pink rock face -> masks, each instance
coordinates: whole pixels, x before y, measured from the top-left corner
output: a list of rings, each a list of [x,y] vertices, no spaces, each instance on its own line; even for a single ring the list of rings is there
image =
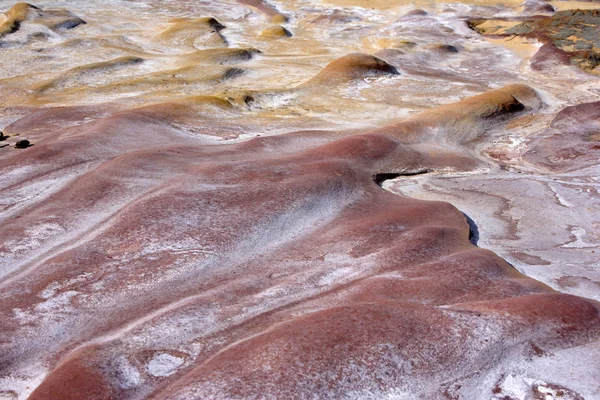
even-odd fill
[[[474,390],[492,397],[501,377],[502,366],[547,353],[597,341],[600,327],[599,303],[558,292],[521,274],[495,254],[470,244],[468,223],[462,213],[448,203],[421,201],[395,195],[375,184],[377,174],[431,171],[450,167],[460,171],[476,167],[481,163],[461,149],[443,151],[428,132],[446,127],[465,126],[477,137],[479,123],[500,125],[527,107],[514,98],[528,93],[526,104],[534,104],[535,93],[526,87],[513,86],[420,115],[374,133],[344,135],[322,132],[299,132],[219,146],[172,133],[167,117],[128,112],[101,118],[38,141],[33,148],[3,159],[3,167],[30,168],[28,180],[3,189],[6,195],[30,185],[46,186],[50,177],[69,181],[50,191],[33,207],[15,210],[2,226],[3,254],[14,255],[2,284],[2,374],[42,362],[49,369],[30,399],[188,398],[369,398],[419,396],[430,398],[471,396]],[[9,128],[14,131],[75,116],[60,109],[32,115]]]
[[[600,102],[594,102],[568,107],[560,111],[552,121],[549,126],[532,144],[525,156],[527,160],[557,172],[573,171],[588,167],[597,165],[600,158]]]

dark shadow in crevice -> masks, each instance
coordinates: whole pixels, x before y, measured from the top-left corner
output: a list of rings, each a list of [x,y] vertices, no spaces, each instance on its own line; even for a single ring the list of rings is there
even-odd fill
[[[474,220],[469,217],[468,215],[463,212],[462,214],[463,214],[466,219],[469,226],[469,240],[472,244],[476,246],[478,245],[479,237],[479,231],[477,226]]]
[[[398,173],[380,173],[382,174],[377,174],[373,176],[373,179],[376,184],[381,187],[384,181],[397,178],[398,177],[402,175]]]
[[[513,264],[504,258],[502,259],[511,267],[515,270],[522,274],[527,275],[524,270],[518,268]]]
[[[383,182],[403,176],[411,176],[424,174],[430,172],[427,168],[422,170],[418,170],[409,172],[395,173],[381,173],[373,175],[373,180],[378,186],[382,187]]]

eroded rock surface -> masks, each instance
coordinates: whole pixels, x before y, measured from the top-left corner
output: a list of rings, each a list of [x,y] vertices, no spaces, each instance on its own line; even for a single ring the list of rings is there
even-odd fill
[[[524,34],[511,38],[496,34],[493,22],[502,16],[511,29],[536,18],[543,4],[489,3],[402,4],[392,1],[335,0],[282,2],[221,0],[208,2],[57,2],[7,4],[2,10],[21,27],[2,35],[0,124],[7,146],[0,150],[0,399],[229,399],[233,398],[438,399],[474,399],[599,398],[600,355],[600,202],[598,194],[599,117],[597,77],[574,64],[541,59],[541,38]],[[47,15],[86,19],[75,29],[55,28]],[[47,32],[32,39],[29,29]],[[35,145],[17,150],[24,139]]]
[[[569,61],[581,68],[597,74],[600,63],[600,35],[597,30],[600,23],[600,10],[562,10],[549,17],[538,17],[515,24],[514,20],[480,20],[470,21],[469,25],[479,33],[503,36],[519,35],[537,39],[546,44],[544,50],[537,55],[537,60],[533,64],[534,68],[541,69],[540,64],[551,57],[563,61]]]

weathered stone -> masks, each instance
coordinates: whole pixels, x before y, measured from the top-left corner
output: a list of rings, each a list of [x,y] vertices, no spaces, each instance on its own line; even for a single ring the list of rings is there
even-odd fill
[[[29,140],[20,140],[15,143],[15,148],[22,149],[29,147],[31,144]]]

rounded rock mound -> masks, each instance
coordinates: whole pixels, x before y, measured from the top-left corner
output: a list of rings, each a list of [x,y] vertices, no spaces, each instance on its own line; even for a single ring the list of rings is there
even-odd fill
[[[65,9],[59,9],[43,10],[39,7],[28,3],[21,2],[16,4],[4,13],[0,13],[0,38],[18,31],[23,23],[27,21],[37,24],[44,25],[54,31],[67,30],[72,29],[87,22]]]
[[[323,85],[335,85],[348,82],[353,80],[385,75],[393,75],[398,74],[396,68],[385,61],[381,59],[371,55],[360,53],[352,53],[339,58],[331,62],[319,73],[304,84],[303,86]]]
[[[281,26],[277,25],[278,26],[273,26],[265,29],[260,33],[260,37],[264,39],[275,39],[291,37],[292,35],[290,31],[289,31],[285,28]]]

